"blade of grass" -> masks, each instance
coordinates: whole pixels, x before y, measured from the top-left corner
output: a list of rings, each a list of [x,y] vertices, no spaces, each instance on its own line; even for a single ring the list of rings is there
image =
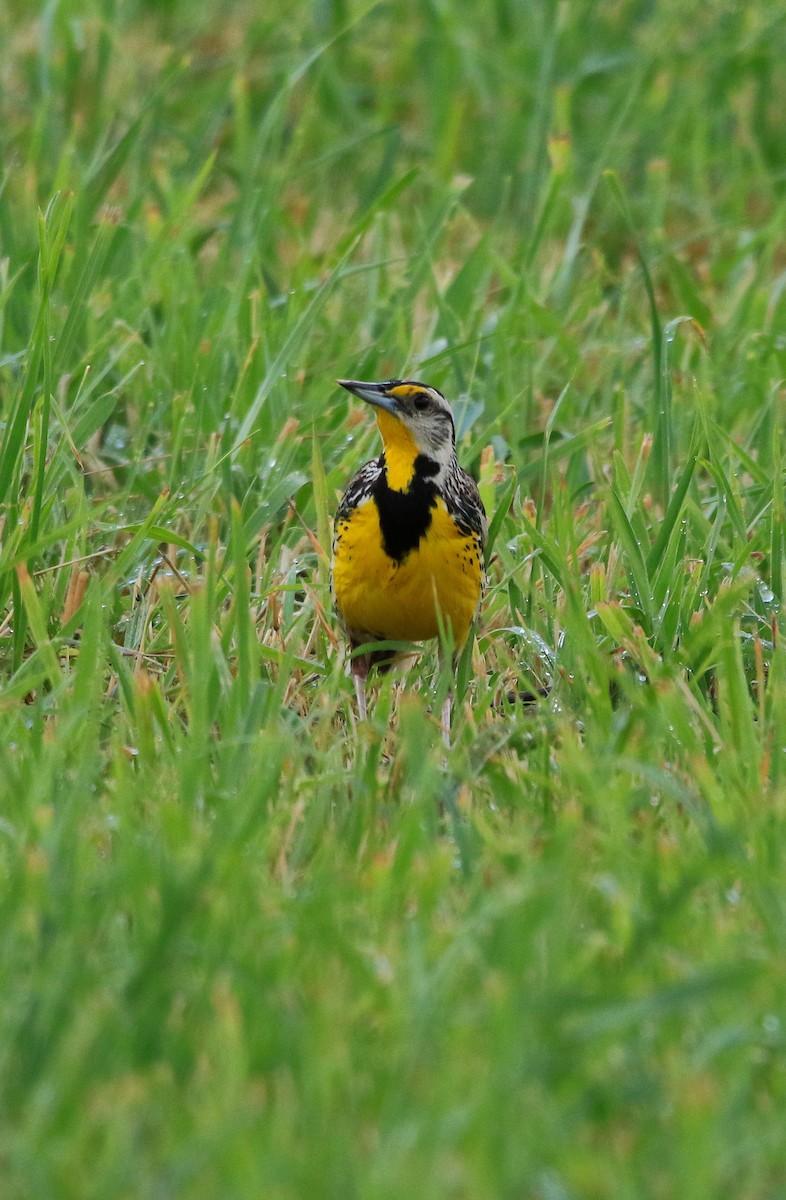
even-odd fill
[[[612,519],[623,552],[626,571],[634,600],[646,623],[648,633],[652,628],[652,595],[647,567],[642,550],[628,518],[623,503],[612,487],[608,492]]]
[[[25,609],[29,625],[38,654],[43,662],[50,685],[54,688],[61,681],[61,671],[56,653],[48,635],[46,617],[43,610],[34,584],[26,565],[20,564],[16,570],[21,599]]]

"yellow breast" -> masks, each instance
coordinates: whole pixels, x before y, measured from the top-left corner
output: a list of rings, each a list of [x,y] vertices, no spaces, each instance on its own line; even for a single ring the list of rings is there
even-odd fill
[[[345,627],[354,640],[398,640],[419,641],[439,636],[438,612],[445,627],[450,627],[457,648],[465,642],[480,599],[482,579],[482,551],[479,539],[458,529],[441,498],[437,498],[430,526],[416,547],[399,562],[385,554],[376,503],[369,497],[337,526],[334,550],[333,586],[337,610]]]

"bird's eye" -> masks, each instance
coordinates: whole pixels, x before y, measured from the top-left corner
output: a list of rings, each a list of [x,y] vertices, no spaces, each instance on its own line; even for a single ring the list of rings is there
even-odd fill
[[[425,411],[429,406],[430,401],[428,396],[424,393],[420,393],[414,397],[414,406],[419,411]]]

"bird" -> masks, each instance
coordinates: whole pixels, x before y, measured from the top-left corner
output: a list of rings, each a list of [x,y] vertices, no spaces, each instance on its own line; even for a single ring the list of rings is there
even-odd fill
[[[337,616],[353,652],[365,644],[382,641],[422,642],[439,637],[442,629],[449,631],[455,664],[474,624],[485,580],[486,514],[475,479],[458,464],[455,425],[450,405],[439,390],[418,381],[400,378],[376,383],[342,379],[336,383],[373,407],[383,446],[381,455],[363,465],[349,482],[336,512],[332,550],[331,588]],[[378,649],[352,655],[351,662],[359,719],[366,719],[366,681],[370,668],[390,669],[396,652]],[[450,745],[451,694],[449,690],[441,714],[442,739]]]

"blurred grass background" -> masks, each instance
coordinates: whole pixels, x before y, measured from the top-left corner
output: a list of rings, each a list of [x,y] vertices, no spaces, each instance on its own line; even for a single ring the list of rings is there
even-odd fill
[[[786,16],[773,4],[425,2],[282,4],[10,0],[0,11],[0,672],[0,1177],[3,1197],[510,1197],[676,1197],[772,1200],[785,1190],[786,660],[778,629],[784,588],[784,372]],[[427,653],[402,688],[382,683],[369,724],[358,728],[327,590],[328,519],[344,482],[378,443],[370,418],[332,380],[421,376],[455,401],[462,461],[478,475],[496,535],[478,641],[461,674],[454,746],[443,763]]]

